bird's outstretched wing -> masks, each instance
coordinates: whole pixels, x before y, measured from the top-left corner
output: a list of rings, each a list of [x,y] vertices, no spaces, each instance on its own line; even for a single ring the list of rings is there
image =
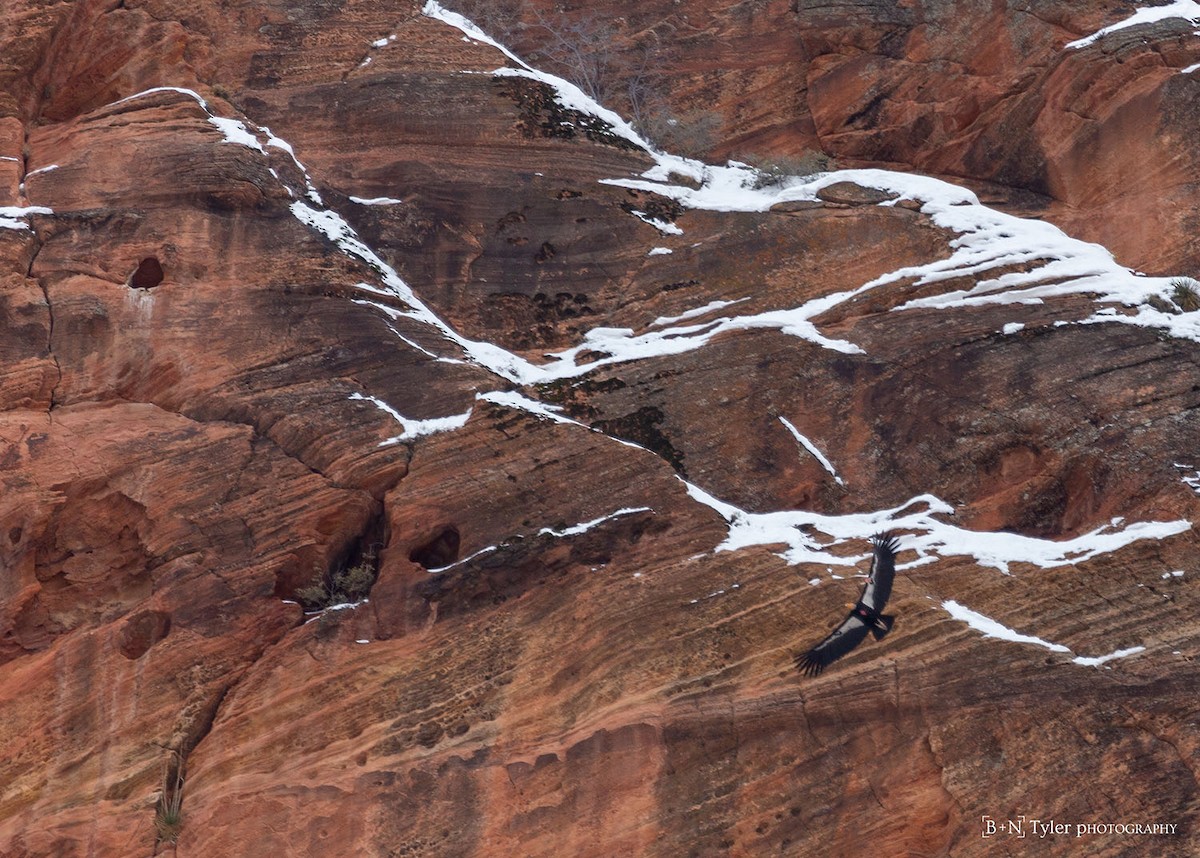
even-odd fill
[[[835,631],[806,653],[798,653],[795,657],[795,663],[798,670],[805,675],[815,676],[820,674],[826,666],[855,648],[868,635],[869,627],[863,620],[851,612]]]
[[[890,596],[895,572],[895,558],[899,545],[897,538],[889,532],[874,535],[870,541],[875,546],[869,574],[860,602],[872,611],[882,612]]]

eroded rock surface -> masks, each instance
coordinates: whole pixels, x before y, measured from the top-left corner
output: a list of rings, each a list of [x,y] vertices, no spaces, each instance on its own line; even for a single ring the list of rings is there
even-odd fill
[[[1106,262],[1101,283],[1077,262],[1028,283],[1062,243],[963,258],[964,234],[945,219],[956,204],[980,218],[973,242],[1013,240],[1011,221],[966,196],[950,204],[853,172],[742,211],[691,202],[681,187],[711,187],[714,176],[643,175],[663,160],[529,75],[495,48],[408,3],[18,3],[0,29],[0,735],[0,855],[366,856],[627,855],[995,854],[980,817],[1178,825],[1178,834],[1145,840],[1114,832],[1039,841],[1046,855],[1194,855],[1197,843],[1195,688],[1200,346],[1193,318],[1105,290],[1142,281]],[[953,175],[1116,250],[1120,263],[1174,273],[1194,263],[1194,126],[1196,41],[1177,20],[1065,47],[1121,17],[1118,10],[870,5],[686,2],[675,8],[643,3],[623,26],[666,41],[682,71],[672,95],[682,105],[714,85],[728,149],[819,144],[839,158]],[[792,653],[820,639],[858,593],[869,533],[892,526],[902,539],[893,631],[810,681],[793,671]],[[368,600],[312,612],[311,586],[361,566],[375,578]],[[154,824],[165,771],[182,760],[185,780],[178,843],[159,842]],[[1015,640],[987,638],[947,604],[993,619]]]

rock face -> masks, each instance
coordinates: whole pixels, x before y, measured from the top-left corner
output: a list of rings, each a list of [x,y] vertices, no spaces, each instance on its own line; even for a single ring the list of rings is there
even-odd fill
[[[1195,713],[1200,428],[1196,313],[1175,313],[1167,292],[1050,230],[1021,248],[1023,222],[933,181],[854,171],[803,186],[760,176],[762,205],[714,201],[719,175],[665,160],[431,7],[378,2],[198,3],[16,2],[0,32],[0,855],[378,856],[633,855],[996,854],[980,818],[1067,822],[1072,833],[1036,838],[1045,855],[1194,855],[1200,846]],[[707,90],[731,128],[721,148],[820,146],[840,159],[961,176],[1001,209],[1043,216],[1150,272],[1195,266],[1196,91],[1200,44],[1177,18],[1064,47],[1126,14],[1113,10],[925,4],[705,3],[643,4],[622,23],[618,48],[653,30],[683,72],[670,96],[680,106]],[[870,532],[892,527],[902,539],[893,631],[808,681],[793,671],[792,654],[821,638],[858,593]],[[163,820],[182,768],[181,821]],[[1136,835],[1110,825],[1162,824],[1173,834]],[[358,575],[371,589],[341,605]]]
[[[712,154],[768,160],[779,155],[823,151],[846,165],[880,164],[984,183],[981,187],[1085,239],[1102,243],[1126,264],[1145,271],[1174,272],[1200,267],[1195,245],[1198,156],[1189,141],[1200,121],[1194,66],[1200,59],[1194,24],[1180,17],[1119,29],[1078,48],[1071,43],[1130,17],[1130,4],[943,2],[786,2],[779,0],[673,2],[650,0],[633,9],[619,1],[588,3],[556,18],[557,4],[532,0],[508,5],[526,10],[509,29],[515,42],[532,53],[546,37],[537,15],[565,27],[583,20],[614,21],[618,57],[610,61],[614,78],[641,68],[648,45],[663,73],[670,111],[685,122],[715,115],[722,129],[712,143]],[[494,5],[460,0],[467,10]]]

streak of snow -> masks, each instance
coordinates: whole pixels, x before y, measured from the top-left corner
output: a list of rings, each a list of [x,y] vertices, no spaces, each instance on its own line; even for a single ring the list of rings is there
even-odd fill
[[[1038,637],[1020,633],[984,615],[970,609],[952,600],[942,601],[942,606],[953,619],[963,622],[972,628],[982,633],[985,638],[993,638],[1043,647],[1051,651],[1072,654],[1071,650],[1063,645],[1050,642]],[[1073,656],[1072,662],[1082,666],[1099,666],[1111,660],[1122,658],[1145,651],[1145,646],[1135,646],[1096,657]]]
[[[751,513],[716,498],[693,484],[686,483],[689,496],[716,511],[729,525],[727,537],[715,550],[731,551],[754,546],[781,546],[780,556],[791,565],[802,563],[824,563],[843,566],[856,564],[865,557],[840,557],[827,550],[850,540],[864,540],[882,530],[919,531],[906,537],[903,547],[917,551],[918,559],[897,568],[910,568],[950,556],[972,557],[978,565],[994,568],[1008,575],[1010,563],[1022,563],[1044,568],[1073,565],[1099,555],[1109,553],[1141,539],[1162,539],[1188,530],[1192,525],[1186,520],[1134,523],[1121,528],[1116,521],[1073,539],[1058,542],[1010,533],[969,531],[938,520],[935,515],[953,515],[952,507],[931,494],[919,495],[895,508],[842,515],[829,515],[808,511],[787,511]],[[819,541],[807,531],[825,534],[829,540]]]
[[[494,70],[491,75],[499,77],[520,77],[540,82],[552,88],[555,92],[556,101],[566,109],[593,116],[606,124],[613,135],[627,140],[640,148],[650,151],[652,147],[618,114],[611,110],[602,106],[575,85],[561,78],[533,68],[529,66],[506,49],[500,48],[511,59],[519,64],[520,68],[502,67]]]
[[[1085,666],[1098,666],[1112,660],[1122,658],[1142,652],[1146,649],[1144,646],[1135,646],[1129,648],[1117,650],[1111,653],[1097,657],[1089,657],[1077,656],[1072,659],[1074,663]]]
[[[512,60],[526,67],[524,63],[501,44],[490,37],[474,24],[471,20],[460,14],[449,10],[433,0],[429,0],[421,11],[425,16],[442,21],[460,30],[466,35],[477,41],[487,44],[499,50]]]
[[[1200,469],[1193,468],[1190,464],[1181,464],[1176,461],[1175,467],[1181,470],[1190,470],[1191,474],[1184,474],[1181,479],[1184,485],[1188,486],[1195,494],[1200,494]]]
[[[491,545],[480,549],[465,557],[441,567],[431,568],[427,570],[430,574],[437,574],[467,563],[476,558],[497,550],[502,546],[499,545]]]
[[[222,132],[224,142],[240,144],[266,155],[264,145],[258,138],[256,133],[239,120],[216,116],[205,99],[193,90],[181,87],[163,86],[151,88],[121,99],[112,104],[117,105],[153,94],[164,92],[178,93],[193,99],[205,113],[209,122]],[[310,179],[307,169],[296,157],[293,147],[286,141],[276,136],[266,126],[260,126],[257,130],[265,136],[267,148],[277,148],[287,153],[305,178],[307,187],[306,196],[314,203],[320,205],[322,201]],[[288,191],[295,194],[289,186]]]
[[[160,92],[172,92],[184,95],[195,100],[207,116],[208,122],[222,132],[225,142],[243,145],[265,154],[262,145],[254,134],[240,121],[235,119],[219,117],[214,114],[207,101],[195,91],[188,88],[165,86],[151,88],[121,99],[113,104],[119,104]]]
[[[1014,323],[1006,323],[1002,329],[1002,334],[1009,335],[1016,333],[1025,328],[1025,324],[1013,322]]]
[[[704,306],[687,311],[679,315],[671,317],[659,317],[651,323],[651,327],[659,327],[690,319],[710,313],[741,302],[749,300],[749,298],[741,298],[734,300],[715,300]]]
[[[458,359],[440,356],[425,348],[418,343],[402,334],[392,325],[388,325],[389,329],[394,333],[397,338],[415,350],[426,355],[437,362],[456,364],[463,364],[465,361]]]
[[[695,604],[725,595],[730,591],[740,589],[740,583],[732,583],[729,587],[716,590],[702,597],[690,599],[689,604]]]
[[[832,464],[815,445],[810,439],[800,433],[792,423],[784,417],[780,416],[780,420],[796,439],[822,466],[834,479],[838,485],[845,485],[844,480],[836,474],[836,470]]]
[[[655,453],[637,443],[605,433],[557,412],[564,410],[559,406],[552,405],[526,397],[514,391],[492,391],[476,395],[477,399],[490,402],[506,407],[523,411],[556,423],[576,426],[601,435],[616,443],[643,451],[648,455],[658,457]]]
[[[54,215],[53,209],[42,206],[28,206],[24,207],[12,206],[0,206],[0,229],[27,230],[31,228],[27,219],[32,215],[38,214],[45,215]]]
[[[588,521],[560,530],[545,526],[536,532],[535,536],[549,536],[553,538],[566,538],[582,534],[606,522],[616,518],[643,512],[654,512],[650,507],[632,507],[621,509]],[[510,541],[495,545],[490,545],[480,549],[465,557],[445,566],[434,568],[426,570],[432,574],[437,574],[462,565],[476,558],[493,552],[508,545]],[[516,540],[526,538],[517,535]]]
[[[39,174],[53,171],[59,169],[60,165],[56,164],[50,164],[50,165],[27,172],[25,178],[27,179],[32,176]]]
[[[732,161],[723,166],[709,165],[694,160],[650,151],[657,163],[637,179],[618,178],[601,180],[602,183],[655,193],[673,199],[687,208],[717,211],[736,211],[757,212],[766,211],[779,202],[794,200],[815,200],[815,193],[803,179],[793,178],[778,186],[758,189],[759,172],[751,166]],[[666,181],[673,175],[678,175],[698,182],[700,186],[670,184]]]
[[[1020,633],[984,615],[974,611],[952,600],[942,601],[942,607],[955,619],[965,623],[987,637],[1040,646],[1052,651],[1069,653],[1070,649],[1064,645],[1051,643],[1041,638]]]
[[[582,534],[610,520],[620,517],[643,512],[652,512],[650,507],[627,507],[589,521],[572,526],[560,531],[549,527],[545,527],[538,531],[539,535],[549,535],[560,538]]]
[[[380,442],[379,446],[388,446],[426,436],[455,430],[465,426],[472,414],[473,408],[462,414],[430,419],[415,419],[402,416],[397,410],[384,401],[374,396],[355,393],[350,395],[351,400],[369,401],[391,416],[404,427],[402,433]]]
[[[162,92],[172,92],[185,95],[193,99],[198,102],[205,112],[211,115],[211,111],[205,99],[192,89],[172,86],[160,86],[150,88],[120,99],[112,104],[115,106],[150,95]]]
[[[644,222],[654,227],[664,234],[671,235],[683,235],[683,230],[673,223],[655,218],[642,211],[636,210],[631,210],[630,213]]]
[[[439,355],[431,351],[400,332],[394,325],[387,323],[388,329],[399,339],[414,349],[438,362],[457,364],[462,364],[466,362],[456,358],[451,358]],[[402,311],[377,301],[365,299],[354,299],[356,303],[374,308],[393,320],[404,318],[413,318],[413,313]],[[359,284],[360,288],[371,291],[369,284]],[[439,333],[444,333],[438,327]]]
[[[557,423],[567,424],[590,428],[575,420],[558,413],[563,410],[561,406],[552,405],[532,399],[514,391],[492,391],[476,395],[477,399],[489,402],[516,410],[520,410]]]
[[[364,198],[356,196],[348,196],[349,200],[359,205],[370,206],[381,206],[402,204],[403,200],[395,198],[387,197]]]
[[[667,255],[673,253],[672,249],[665,247],[653,247],[647,254],[647,256]]]
[[[1103,308],[1090,317],[1081,321],[1080,324],[1118,323],[1166,330],[1173,337],[1200,341],[1200,310],[1178,314],[1163,312],[1147,305],[1137,306],[1136,312],[1132,314],[1119,313],[1113,308]]]
[[[317,205],[323,205],[323,200],[313,184],[307,168],[297,157],[293,146],[287,141],[275,135],[268,126],[257,126],[258,130],[266,139],[265,146],[268,148],[279,149],[288,155],[295,166],[305,179],[305,197]],[[291,187],[285,185],[289,193],[295,198],[296,194]]]
[[[365,395],[357,392],[350,395],[348,399],[359,401],[369,401],[379,409],[387,413],[394,418],[397,422],[404,423],[405,420],[399,412],[383,400],[371,395]]]
[[[424,15],[441,21],[460,30],[474,40],[494,47],[518,67],[501,67],[491,73],[495,76],[508,76],[523,77],[544,83],[555,91],[560,106],[596,117],[608,125],[612,133],[649,152],[653,150],[651,144],[637,133],[625,119],[615,112],[601,105],[585,93],[577,86],[559,77],[535,69],[502,44],[490,37],[471,21],[459,13],[450,11],[434,0],[428,0],[422,11]],[[696,169],[701,165],[697,162],[670,156],[662,156],[673,162],[680,162],[676,171],[697,179]],[[697,165],[690,168],[684,164]]]
[[[257,137],[251,133],[244,123],[238,120],[210,115],[209,122],[221,130],[224,135],[224,142],[240,145],[256,150],[265,155],[266,153]]]
[[[1194,72],[1200,69],[1200,63],[1197,63],[1181,69],[1180,72],[1182,74],[1189,74]]]
[[[1092,44],[1107,34],[1130,27],[1142,24],[1151,23],[1171,18],[1182,18],[1194,24],[1200,22],[1200,4],[1192,0],[1174,0],[1164,5],[1139,8],[1127,18],[1115,24],[1106,27],[1088,36],[1071,42],[1066,45],[1066,49],[1077,49]]]
[[[410,312],[399,314],[433,327],[458,346],[473,361],[505,379],[524,384],[547,380],[553,377],[537,366],[489,342],[471,340],[462,336],[439,317],[415,295],[409,286],[391,267],[360,239],[351,226],[336,212],[315,208],[301,201],[294,201],[291,207],[292,212],[301,222],[324,234],[346,254],[364,261],[381,276],[385,289],[365,283],[358,284],[358,288],[379,294],[391,294],[400,298],[412,308]]]
[[[305,620],[305,624],[318,619],[324,614],[350,610],[369,603],[369,598],[365,598],[357,602],[346,602],[332,605],[317,611],[306,612],[307,619]]]
[[[588,332],[580,345],[546,356],[553,361],[541,367],[533,367],[534,375],[527,380],[552,380],[583,375],[606,365],[685,353],[701,348],[717,336],[732,331],[759,329],[773,329],[842,353],[860,354],[863,350],[853,343],[824,336],[810,320],[851,295],[851,291],[814,299],[796,308],[766,311],[752,315],[723,317],[701,325],[671,327],[635,335],[631,329],[598,328]],[[580,365],[576,359],[583,354],[591,355],[605,354]]]
[[[464,427],[474,411],[468,410],[467,412],[457,415],[421,420],[405,419],[403,423],[405,428],[401,434],[379,443],[381,447],[426,436],[455,430]]]

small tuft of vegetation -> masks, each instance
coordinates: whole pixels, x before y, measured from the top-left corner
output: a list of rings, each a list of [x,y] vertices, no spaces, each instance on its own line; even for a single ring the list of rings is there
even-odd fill
[[[830,155],[819,151],[809,150],[796,155],[782,155],[763,157],[751,154],[742,158],[759,171],[753,187],[758,190],[782,185],[788,179],[795,176],[808,176],[837,169],[836,161]]]
[[[1200,281],[1190,277],[1178,277],[1172,279],[1169,283],[1171,290],[1167,297],[1160,294],[1152,294],[1146,300],[1147,305],[1160,312],[1176,315],[1200,310]]]
[[[377,577],[377,556],[372,552],[367,552],[359,562],[327,575],[320,573],[316,575],[313,583],[297,590],[295,596],[306,610],[320,610],[334,605],[357,602],[367,597]]]
[[[1170,280],[1172,290],[1170,298],[1182,312],[1192,312],[1200,309],[1200,281],[1189,277],[1181,277]]]
[[[719,140],[723,122],[719,114],[710,110],[697,110],[681,115],[673,114],[663,98],[646,96],[644,104],[635,104],[636,112],[632,121],[637,131],[666,151],[692,158],[702,157],[712,150]]]
[[[1178,307],[1170,301],[1157,294],[1151,294],[1147,300],[1147,304],[1152,308],[1160,312],[1170,314],[1179,314],[1180,311]]]
[[[183,783],[183,764],[179,754],[175,752],[173,763],[164,763],[162,779],[163,783],[160,797],[157,803],[154,823],[157,837],[160,842],[175,843],[182,828],[182,815],[181,811]]]

